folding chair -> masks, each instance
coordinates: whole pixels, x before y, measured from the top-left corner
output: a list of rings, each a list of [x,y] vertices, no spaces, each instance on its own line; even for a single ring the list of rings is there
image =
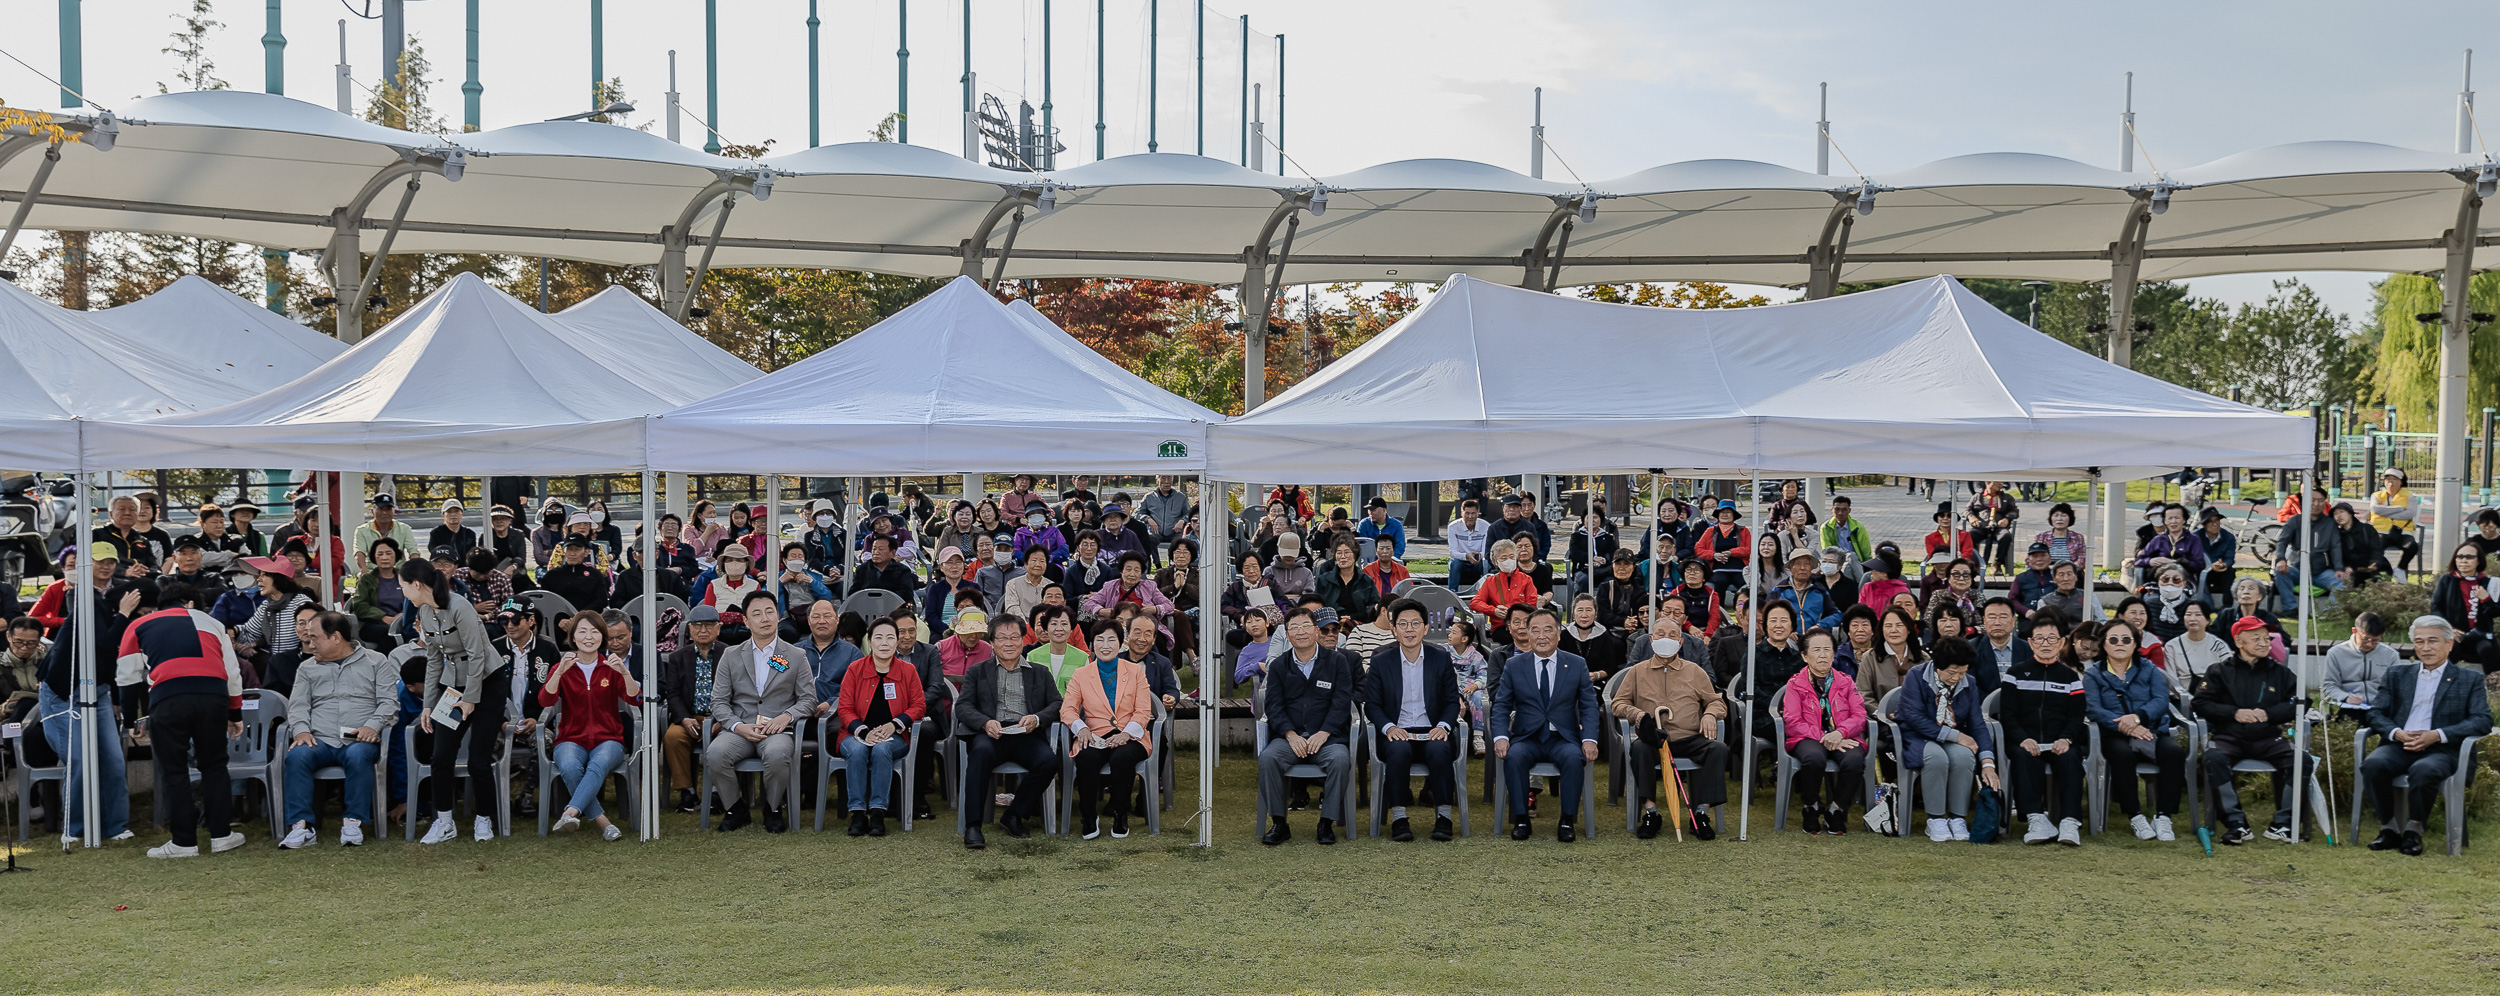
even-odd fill
[[[1161,789],[1154,767],[1156,759],[1152,755],[1136,763],[1133,769],[1134,777],[1143,780],[1147,797],[1146,816],[1149,834],[1160,835]],[[1059,795],[1059,824],[1067,833],[1075,834],[1076,770],[1074,756],[1062,751],[1062,780],[1069,790]],[[1157,698],[1154,702],[1154,716],[1148,742],[1158,745],[1157,750],[1164,744],[1167,719],[1161,702]],[[1124,778],[1119,784],[1110,788],[1111,792],[1126,793],[1132,789]],[[1106,763],[1100,773],[1116,774]],[[1072,738],[1076,731],[1068,731]]]
[[[561,704],[544,710],[532,740],[537,759],[539,812],[539,832],[542,837],[549,835],[552,815],[566,807],[554,792],[554,782],[561,777],[552,756],[561,717]],[[620,704],[618,711],[623,720],[624,741],[628,746],[625,758],[608,777],[621,780],[618,797],[628,825],[639,827],[641,782],[641,765],[647,762],[647,753],[631,746],[639,742],[634,731],[637,710]],[[508,758],[498,765],[499,771],[508,771]],[[510,835],[508,825],[503,834]]]
[[[1356,734],[1369,758],[1369,784],[1368,831],[1375,838],[1380,837],[1383,820],[1383,796],[1387,780],[1392,775],[1379,760],[1377,730],[1367,721],[1357,719]],[[1463,715],[1453,731],[1452,742],[1455,746],[1452,762],[1454,804],[1458,811],[1461,836],[1472,836],[1467,781],[1470,727]],[[1409,770],[1394,776],[1408,779],[1429,777],[1429,766],[1419,761],[1409,765]]]
[[[515,597],[527,604],[539,616],[539,633],[554,633],[560,630],[560,621],[576,613],[576,609],[569,601],[554,592],[540,589],[517,592]]]
[[[281,748],[278,733],[285,728],[287,700],[269,689],[249,689],[241,698],[240,707],[244,716],[242,734],[227,742],[227,769],[233,793],[241,796],[246,782],[258,782],[271,810],[264,814],[273,835],[277,835],[283,815],[276,807],[282,796],[283,771],[278,755]],[[165,799],[158,795],[153,806],[156,822],[162,827],[167,817]],[[196,784],[202,777],[195,763],[187,772]]]
[[[983,804],[977,807],[966,807],[957,799],[957,832],[960,836],[975,818],[986,822],[989,809],[990,782],[979,786]],[[1062,787],[1055,781],[1045,790],[1043,814],[1045,834],[1060,833],[1059,802]],[[1047,736],[1055,753],[1064,758],[1066,754],[1068,731],[1065,723],[1052,723],[1047,730]],[[1036,776],[1035,772],[1015,762],[1000,762],[993,770],[991,778],[1001,775]],[[967,749],[956,752],[956,784],[967,785],[969,778],[969,758]]]
[[[801,749],[800,724],[794,723],[777,736],[790,737],[793,743],[791,757],[792,765],[784,807],[785,814],[795,814],[799,799]],[[708,765],[701,776],[698,799],[699,827],[709,829],[711,810],[712,786]],[[763,788],[761,774],[766,768],[759,754],[739,762],[733,770],[740,775],[753,773],[758,775],[757,791],[752,795],[759,801]],[[707,715],[701,725],[701,747],[708,747],[716,730],[716,723]],[[542,798],[542,813],[546,803]]]
[[[2448,856],[2459,856],[2468,842],[2465,795],[2476,760],[2476,747],[2481,737],[2466,737],[2458,744],[2458,764],[2455,772],[2441,782],[2437,789],[2444,804],[2444,820]],[[2362,764],[2369,749],[2368,742],[2375,735],[2366,725],[2355,731],[2352,760],[2351,840],[2360,840],[2362,811],[2367,788],[2363,780]],[[2409,774],[2400,774],[2393,781],[2393,786],[2404,793],[2433,790],[2430,786],[2415,787]]]
[[[1775,709],[1771,714],[1775,763],[1775,814],[1771,829],[1776,832],[1786,829],[1785,823],[1791,803],[1791,785],[1801,764],[1786,750],[1785,721],[1780,711]],[[1873,804],[1877,780],[1875,749],[1870,722],[1867,761],[1862,772],[1865,783],[1862,797],[1869,805]],[[1842,769],[1838,762],[1827,758],[1822,765],[1825,775],[1838,774]]]
[[[1731,709],[1730,727],[1741,730],[1743,719],[1736,709],[1751,709],[1751,702],[1743,692],[1744,676],[1739,672],[1722,691],[1723,697]],[[1758,766],[1762,757],[1767,754],[1776,758],[1784,754],[1773,740],[1758,734],[1773,731],[1758,731],[1751,744],[1733,762],[1749,766]],[[1753,797],[1749,788],[1743,803],[1749,810]],[[1773,723],[1777,724],[1776,710],[1772,710]]]
[[[2202,797],[2202,819],[2197,825],[2213,829],[2220,829],[2213,821],[2219,818],[2218,786],[2202,778],[2201,756],[2211,742],[2210,723],[2200,717],[2194,723],[2188,763],[2191,771],[2199,773],[2196,784],[2192,785]],[[2269,762],[2253,759],[2242,759],[2232,765],[2231,774],[2273,774],[2275,769]],[[2318,765],[2302,759],[2297,766],[2306,770],[2313,798],[2323,793],[2318,784]],[[2319,814],[2315,805],[2307,806],[2310,815],[2332,834],[2332,813]],[[2316,727],[2323,728],[2323,713],[2307,712],[2295,721],[2309,722]],[[2280,791],[2303,791],[2301,786],[2287,784],[2280,787]]]
[[[432,766],[421,761],[417,747],[418,726],[411,722],[403,730],[403,773],[410,800],[407,819],[403,820],[405,840],[414,841],[420,807],[416,802],[421,781]],[[511,831],[511,766],[510,735],[514,724],[506,723],[502,735],[497,738],[498,750],[491,767],[493,783],[496,787],[496,821],[498,836],[509,836]],[[459,730],[437,730],[436,736],[451,735],[461,737],[452,778],[472,777],[473,763],[465,726]],[[540,770],[541,779],[540,812],[543,834],[547,817],[545,782],[552,770],[542,755]],[[552,730],[555,720],[552,711],[542,716],[542,730]]]
[[[388,730],[381,732],[374,745],[377,749],[372,769],[374,784],[371,822],[365,827],[367,842],[386,841],[390,804],[388,785]],[[276,814],[271,827],[278,827],[285,811],[285,789],[286,749],[281,745],[276,751],[273,787],[270,804]],[[320,782],[337,781],[343,785],[351,773],[342,765],[326,765],[313,770],[317,790]],[[281,732],[285,729],[285,699],[278,698],[272,728]]]
[[[814,748],[819,761],[816,782],[815,830],[820,832],[824,829],[831,784],[837,773],[842,773],[847,787],[847,767],[837,749],[840,734],[835,714],[830,713],[815,722]],[[893,796],[895,813],[900,816],[902,831],[909,832],[914,826],[912,799],[908,798],[915,787],[919,750],[923,737],[932,735],[933,723],[924,717],[913,725],[907,746],[895,771],[900,783]],[[794,768],[791,783],[791,809],[795,811],[798,799],[797,755],[794,751]],[[740,772],[763,770],[759,759],[750,759],[737,767]],[[796,736],[795,724],[790,734]]]
[[[682,620],[690,610],[687,604],[681,597],[664,592],[640,594],[623,606],[622,610],[634,621],[636,635],[641,633],[644,620],[644,614],[655,598],[662,609],[661,619],[665,620],[667,609],[675,609]]]
[[[1424,606],[1428,613],[1428,641],[1445,644],[1452,624],[1466,608],[1464,600],[1448,587],[1426,583],[1417,583],[1413,577],[1401,583],[1404,597],[1413,598]]]
[[[2106,832],[2112,774],[2111,765],[2103,745],[2104,736],[2097,722],[2087,722],[2087,775],[2090,795],[2087,803],[2091,811],[2090,832],[2096,835]],[[2202,794],[2194,791],[2197,772],[2192,761],[2186,773],[2188,784],[2189,826],[2201,825]],[[2192,724],[2174,701],[2170,706],[2174,727],[2171,734],[2192,741]],[[2141,780],[2158,778],[2160,768],[2155,762],[2138,760],[2127,776]],[[2140,786],[2138,799],[2145,798]]]
[[[29,728],[35,726],[35,718],[30,711],[26,722],[6,724],[5,735],[11,755],[16,761],[17,841],[28,841],[30,824],[28,813],[33,797],[35,785],[46,781],[60,783],[66,795],[67,751],[55,746],[56,764],[49,766],[34,766],[26,763],[25,738]],[[36,728],[35,733],[40,737],[41,731]]]
[[[1636,770],[1631,752],[1647,748],[1640,742],[1635,723],[1610,716],[1616,728],[1617,749],[1614,754],[1614,761],[1625,773],[1626,832],[1636,832],[1642,808],[1634,806],[1629,795],[1631,773]],[[1679,757],[1674,759],[1674,771],[1687,773],[1696,772],[1701,768],[1698,762],[1688,758]],[[1606,699],[1610,702],[1621,674],[1609,678]],[[1723,721],[1711,734],[1712,739],[1723,740],[1727,728]],[[1688,798],[1686,802],[1687,809],[1696,808]],[[1661,772],[1661,778],[1672,777],[1669,773]]]
[[[852,593],[841,604],[841,611],[846,614],[855,613],[866,619],[872,619],[889,614],[904,604],[903,598],[890,591],[872,588]]]

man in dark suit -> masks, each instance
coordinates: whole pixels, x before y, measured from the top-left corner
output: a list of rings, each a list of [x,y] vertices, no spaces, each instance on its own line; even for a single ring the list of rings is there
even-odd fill
[[[1445,648],[1424,643],[1429,627],[1429,609],[1412,598],[1399,598],[1386,608],[1397,643],[1374,652],[1362,683],[1361,705],[1377,735],[1376,754],[1386,779],[1383,804],[1390,807],[1392,840],[1410,843],[1414,838],[1406,812],[1415,799],[1408,773],[1416,762],[1427,766],[1425,792],[1435,807],[1434,841],[1452,840],[1451,810],[1456,793],[1452,765],[1456,758],[1459,703],[1453,658]]]
[[[1597,688],[1591,682],[1586,662],[1574,654],[1558,652],[1561,623],[1552,608],[1539,608],[1529,616],[1524,651],[1509,658],[1487,714],[1496,758],[1503,761],[1514,840],[1527,840],[1533,831],[1526,810],[1530,768],[1539,763],[1553,763],[1560,774],[1561,817],[1556,840],[1567,843],[1576,839],[1575,820],[1579,811],[1582,765],[1596,761],[1601,713]]]
[[[1319,628],[1309,608],[1297,607],[1286,614],[1284,623],[1289,649],[1270,665],[1265,681],[1264,714],[1271,738],[1258,755],[1261,795],[1270,807],[1271,828],[1260,837],[1264,845],[1275,846],[1291,838],[1284,811],[1286,771],[1297,764],[1315,764],[1323,768],[1322,814],[1341,813],[1345,785],[1352,766],[1346,743],[1356,680],[1342,654],[1319,646]],[[1322,815],[1317,824],[1315,840],[1322,845],[1335,843],[1333,815]]]
[[[2361,774],[2382,822],[2382,829],[2368,847],[2373,850],[2396,849],[2410,857],[2423,854],[2422,831],[2439,784],[2456,771],[2461,743],[2467,738],[2489,735],[2493,722],[2481,672],[2449,660],[2458,635],[2452,625],[2439,615],[2424,615],[2412,622],[2411,637],[2417,662],[2394,665],[2384,674],[2366,723],[2384,742],[2362,762]],[[2409,811],[2401,825],[2398,819],[2394,778],[2410,776]]]
[[[995,660],[972,666],[966,673],[965,692],[955,708],[956,735],[964,737],[969,756],[958,805],[966,815],[964,839],[967,849],[985,849],[982,826],[989,808],[989,777],[1000,763],[1015,763],[1028,770],[1017,786],[1015,800],[1000,817],[999,826],[1012,838],[1029,837],[1023,821],[1036,814],[1060,767],[1053,755],[1048,728],[1060,711],[1062,697],[1049,668],[1025,662],[1022,653],[1025,621],[1014,615],[1002,613],[987,622]]]

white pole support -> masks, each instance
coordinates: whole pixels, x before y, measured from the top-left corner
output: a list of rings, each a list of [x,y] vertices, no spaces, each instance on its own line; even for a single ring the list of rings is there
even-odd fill
[[[656,690],[658,686],[657,621],[660,611],[657,593],[655,487],[655,473],[647,467],[640,474],[644,513],[639,543],[644,607],[641,620],[642,652],[642,680],[645,690],[639,749],[643,753],[641,807],[638,819],[641,841],[657,840],[663,783],[661,775],[661,726],[665,717]]]
[[[1217,604],[1227,582],[1229,544],[1223,543],[1225,514],[1221,483],[1201,474],[1199,485],[1199,559],[1202,612],[1198,627],[1200,704],[1199,721],[1199,769],[1198,846],[1212,847],[1212,819],[1213,785],[1220,731],[1217,671],[1222,670],[1222,616],[1204,612],[1203,607]]]
[[[1748,627],[1745,666],[1739,689],[1744,698],[1743,741],[1736,749],[1736,758],[1743,766],[1739,840],[1749,840],[1750,803],[1756,765],[1754,761],[1755,670],[1760,644],[1767,635],[1751,624],[1750,620],[1760,618],[1764,570],[1754,565],[1745,611],[1750,619],[1739,623]],[[1758,469],[1752,473],[1749,521],[1752,525],[1744,554],[1747,563],[1752,566],[1759,558],[1758,549],[1762,533],[1761,510],[1761,477]]]

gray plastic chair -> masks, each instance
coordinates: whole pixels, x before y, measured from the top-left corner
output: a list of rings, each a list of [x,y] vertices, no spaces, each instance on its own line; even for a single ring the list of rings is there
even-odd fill
[[[815,751],[819,760],[816,782],[815,830],[821,832],[824,828],[832,780],[838,772],[848,772],[836,748],[839,742],[838,713],[829,713],[816,721]],[[893,796],[895,813],[900,817],[902,829],[908,833],[914,826],[913,812],[915,808],[909,796],[915,786],[920,745],[933,728],[931,721],[924,718],[913,724],[909,744],[896,771],[902,783]],[[791,781],[791,808],[795,810],[798,798],[798,772],[795,768],[798,759],[794,753],[794,769]],[[761,761],[753,758],[739,764],[740,772],[763,770]],[[795,723],[790,733],[795,736],[797,729]]]
[[[538,781],[537,786],[539,833],[542,837],[549,835],[553,815],[566,808],[555,792],[554,785],[561,777],[551,756],[561,717],[561,704],[543,710],[532,741],[537,760]],[[639,717],[635,708],[621,705],[618,711],[623,718],[624,742],[629,746],[625,759],[609,777],[623,780],[618,793],[626,824],[639,829],[641,769],[647,754],[630,746],[639,743],[635,730]],[[508,760],[498,768],[508,769]],[[508,826],[503,834],[509,836]]]
[[[1251,698],[1253,717],[1254,761],[1261,754],[1270,738],[1264,711],[1265,678],[1254,678]],[[1341,793],[1343,813],[1325,814],[1346,830],[1349,839],[1355,835],[1357,805],[1352,785]],[[1261,789],[1256,795],[1253,832],[1254,836],[1265,833],[1272,802]],[[1315,763],[1296,763],[1287,768],[1285,777],[1324,780],[1326,771]],[[1349,721],[1349,735],[1362,725],[1358,705]],[[1360,751],[1359,745],[1349,745],[1349,755]]]
[[[1157,758],[1150,756],[1136,763],[1133,769],[1134,777],[1143,780],[1147,797],[1146,815],[1149,834],[1160,835],[1161,801],[1161,787],[1154,766]],[[1069,790],[1059,795],[1059,823],[1066,833],[1075,834],[1076,767],[1074,757],[1062,751],[1062,781]],[[1150,743],[1157,744],[1158,753],[1165,741],[1167,717],[1158,697],[1153,700],[1154,716],[1148,735]],[[1110,790],[1125,793],[1131,789],[1124,781]],[[1102,773],[1113,774],[1106,763]],[[1071,738],[1077,734],[1070,731]]]
[[[1061,825],[1058,820],[1061,786],[1054,780],[1045,791],[1043,806],[1044,833],[1059,834]],[[986,823],[990,804],[987,798],[991,786],[986,783],[981,786],[984,804],[976,808],[963,806],[960,799],[956,800],[957,818],[956,833],[963,834],[973,818],[970,814],[977,811]],[[1047,729],[1047,736],[1055,754],[1062,757],[1066,756],[1068,731],[1064,723],[1052,723]],[[965,785],[970,776],[968,750],[960,749],[955,752],[956,784]],[[994,769],[991,775],[1016,775],[1033,777],[1036,773],[1015,762],[1001,762]]]
[[[622,609],[634,622],[636,635],[641,633],[646,609],[656,598],[663,611],[662,619],[666,619],[665,610],[674,608],[683,620],[690,610],[686,602],[678,596],[665,592],[640,594],[625,604]]]
[[[1750,710],[1751,704],[1741,691],[1745,676],[1740,671],[1721,692],[1730,710],[1727,732],[1741,736],[1745,715],[1736,710]],[[1734,751],[1730,763],[1757,767],[1764,756],[1778,757],[1784,754],[1770,737],[1763,735],[1772,731],[1757,731],[1750,748]],[[1749,788],[1742,803],[1749,810],[1753,796]],[[1739,768],[1740,775],[1746,768]]]
[[[410,803],[403,829],[405,840],[416,840],[414,828],[419,821],[418,791],[421,781],[433,767],[421,760],[417,746],[418,726],[412,721],[403,730],[403,777],[408,788]],[[511,831],[511,753],[510,744],[512,723],[505,723],[503,735],[497,738],[500,749],[492,767],[493,784],[497,787],[495,816],[498,836],[509,836]],[[461,739],[456,758],[453,777],[470,777],[472,768],[470,746],[465,727],[459,731],[439,731],[437,735],[458,735]],[[551,772],[551,766],[541,761],[541,800],[545,799],[544,780]],[[551,712],[542,718],[542,729],[551,729],[554,721]],[[541,804],[542,834],[545,828],[546,806]],[[459,793],[455,798],[465,798],[467,793]]]
[[[2460,856],[2467,842],[2465,793],[2476,761],[2476,747],[2481,737],[2466,737],[2458,744],[2458,769],[2435,788],[2444,803],[2445,827],[2448,856]],[[2362,812],[2367,790],[2362,774],[2362,763],[2368,751],[2368,741],[2376,735],[2366,726],[2356,730],[2353,742],[2351,824],[2349,840],[2360,840]],[[2393,781],[2393,787],[2408,794],[2413,791],[2433,791],[2431,786],[2413,786],[2409,774],[2400,774]]]
[[[366,839],[369,843],[386,840],[390,806],[388,787],[389,754],[388,749],[389,730],[381,731],[375,745],[377,749],[372,772],[374,787],[371,821],[367,827]],[[277,753],[271,806],[279,815],[274,819],[283,821],[286,759],[287,752],[282,746]],[[316,784],[327,781],[345,782],[350,773],[341,765],[327,765],[315,769],[312,775]],[[285,730],[285,698],[277,698],[273,721],[275,730]],[[281,824],[273,822],[273,828]]]
[[[8,740],[11,756],[16,759],[17,839],[20,843],[29,839],[29,813],[35,785],[48,781],[61,784],[66,793],[67,752],[56,745],[55,750],[59,762],[51,766],[32,766],[25,762],[25,731],[35,725],[34,715],[30,713],[26,722],[8,724]]]
[[[1375,838],[1380,837],[1383,820],[1383,797],[1389,773],[1379,761],[1377,730],[1367,721],[1357,719],[1356,733],[1368,758],[1369,784],[1368,831]],[[1453,791],[1461,836],[1472,836],[1467,781],[1471,728],[1463,714],[1453,732]],[[1411,779],[1429,777],[1429,766],[1420,762],[1409,764],[1409,771],[1397,776]]]
[[[1613,762],[1624,772],[1626,823],[1627,832],[1637,831],[1641,808],[1633,805],[1629,793],[1631,775],[1634,770],[1632,750],[1645,748],[1640,744],[1636,725],[1632,722],[1609,716],[1615,726],[1617,747]],[[1618,688],[1618,682],[1630,671],[1628,667],[1609,678],[1603,701],[1610,702]],[[1700,770],[1699,762],[1679,756],[1674,761],[1674,771],[1688,773]],[[1711,732],[1711,739],[1724,741],[1726,726],[1723,722]],[[1719,807],[1712,806],[1712,817],[1717,818]],[[1686,798],[1687,808],[1697,808]]]
[[[2096,835],[2106,832],[2112,774],[2103,746],[2103,734],[2099,723],[2087,721],[2087,775],[2090,796],[2087,803],[2091,812],[2090,831]],[[2187,784],[2188,826],[2201,825],[2201,793],[2194,791],[2199,772],[2191,759],[2186,772]],[[2174,701],[2170,707],[2174,725],[2171,734],[2192,742],[2192,725]],[[2139,780],[2158,778],[2159,766],[2151,761],[2138,761],[2128,776]],[[2139,799],[2144,798],[2143,790],[2139,787]]]
[[[2198,717],[2193,727],[2194,742],[2190,748],[2189,770],[2199,773],[2197,788],[2201,797],[2203,820],[2197,825],[2219,830],[2213,823],[2219,816],[2218,800],[2213,797],[2218,787],[2202,779],[2201,755],[2210,741],[2210,722]],[[2262,760],[2244,759],[2233,764],[2231,774],[2273,774],[2273,765]],[[2323,796],[2323,790],[2318,781],[2318,764],[2303,763],[2313,800]],[[2332,812],[2321,814],[2317,805],[2309,804],[2305,808],[2312,817],[2331,834],[2333,819]],[[2320,730],[2323,726],[2323,714],[2313,712],[2300,717]],[[2286,786],[2287,791],[2298,791],[2298,787]],[[2310,740],[2314,742],[2318,734],[2313,732]]]
[[[1786,750],[1785,722],[1780,710],[1774,709],[1771,714],[1772,726],[1772,743],[1775,748],[1775,814],[1771,829],[1776,832],[1787,829],[1785,824],[1791,803],[1791,786],[1800,763]],[[1870,723],[1866,744],[1868,755],[1862,772],[1865,782],[1862,798],[1870,805],[1875,796],[1877,780],[1875,745],[1872,734],[1874,724]],[[1826,759],[1823,770],[1828,775],[1842,771],[1837,761]]]
[[[1466,611],[1466,603],[1459,595],[1447,587],[1426,583],[1414,583],[1402,592],[1403,597],[1412,598],[1424,605],[1428,612],[1429,627],[1427,639],[1437,643],[1445,643],[1453,621]],[[1412,577],[1401,585],[1415,582]]]
[[[515,597],[526,603],[539,617],[539,632],[543,634],[560,631],[560,621],[576,613],[576,608],[566,599],[550,590],[534,589],[515,593]]]
[[[841,611],[846,614],[855,613],[866,619],[872,619],[891,613],[906,603],[902,597],[884,589],[867,589],[850,594],[841,604]]]
[[[780,735],[792,738],[793,743],[791,775],[784,810],[795,815],[799,798],[801,752],[798,748],[802,723],[794,723]],[[709,829],[712,804],[712,785],[708,766],[701,769],[698,798],[699,828]],[[762,789],[760,773],[765,769],[761,757],[748,757],[735,766],[737,774],[759,773],[756,796],[760,796]],[[695,745],[698,751],[708,746],[716,731],[715,721],[707,714],[700,725],[701,743]]]

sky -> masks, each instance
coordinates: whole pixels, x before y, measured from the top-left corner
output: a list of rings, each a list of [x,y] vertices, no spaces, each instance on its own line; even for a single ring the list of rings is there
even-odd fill
[[[913,142],[958,152],[968,5],[972,71],[1006,107],[1044,102],[1044,11],[1049,12],[1049,96],[1069,167],[1095,158],[1098,103],[1104,154],[1200,151],[1235,161],[1243,155],[1243,64],[1260,93],[1256,116],[1272,139],[1281,124],[1290,173],[1325,176],[1402,158],[1472,159],[1526,172],[1536,88],[1542,87],[1549,178],[1595,181],[1682,159],[1741,158],[1814,169],[1818,84],[1829,83],[1833,173],[1883,173],[1969,152],[2028,151],[2118,167],[2126,73],[2133,72],[2139,164],[2174,170],[2254,147],[2318,139],[2366,140],[2422,149],[2454,149],[2463,49],[2488,52],[2490,88],[2500,93],[2500,22],[2487,2],[1948,3],[1649,3],[1618,0],[1237,0],[1206,7],[1202,72],[1192,0],[817,0],[822,142],[861,141],[882,117],[904,106]],[[479,0],[483,126],[527,122],[587,108],[591,76],[590,0]],[[808,0],[718,0],[718,132],[731,142],[808,145]],[[605,0],[604,65],[657,131],[673,48],[687,144],[701,144],[707,99],[704,0]],[[176,64],[162,49],[190,0],[84,0],[85,92],[105,107],[155,92]],[[334,104],[342,19],[352,77],[371,87],[381,74],[379,0],[285,0],[285,89],[303,100]],[[0,67],[0,99],[16,106],[56,107],[56,0],[0,0],[12,30],[0,35]],[[459,0],[407,0],[407,29],[436,65],[431,98],[456,124],[460,115],[465,5]],[[262,88],[265,0],[218,0],[210,53],[219,76],[237,88]],[[2301,273],[2337,310],[2366,310],[2371,273]],[[2235,302],[2262,300],[2280,273],[2194,280],[2196,292]],[[909,45],[908,104],[900,104],[896,49]]]

